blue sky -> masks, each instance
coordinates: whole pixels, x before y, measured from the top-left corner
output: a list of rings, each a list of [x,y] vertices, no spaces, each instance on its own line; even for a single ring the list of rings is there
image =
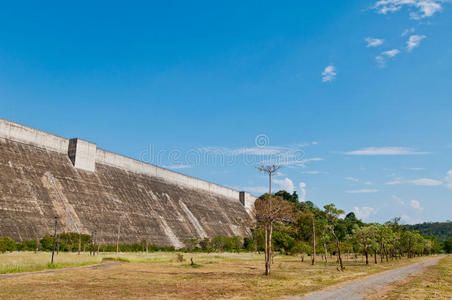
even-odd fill
[[[229,1],[221,3],[209,1],[81,1],[71,4],[60,2],[11,1],[0,6],[0,117],[70,138],[77,137],[96,142],[99,147],[207,180],[258,194],[266,190],[267,179],[255,169],[260,162],[277,162],[284,165],[272,188],[293,190],[320,206],[332,202],[368,221],[383,221],[399,216],[407,223],[451,220],[452,206],[452,2],[436,0],[355,1],[283,1]]]

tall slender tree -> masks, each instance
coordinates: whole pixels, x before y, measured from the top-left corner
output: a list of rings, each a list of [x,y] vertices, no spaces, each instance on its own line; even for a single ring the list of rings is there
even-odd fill
[[[340,209],[337,209],[334,204],[324,205],[325,212],[328,222],[328,228],[330,232],[334,238],[336,243],[336,247],[340,269],[341,271],[345,269],[343,265],[343,261],[342,260],[339,239],[335,231],[335,225],[336,227],[338,221],[339,215],[344,214],[344,211]]]

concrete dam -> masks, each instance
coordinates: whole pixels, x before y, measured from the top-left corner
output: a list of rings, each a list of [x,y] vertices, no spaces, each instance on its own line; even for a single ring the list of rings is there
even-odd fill
[[[204,181],[97,148],[96,144],[79,139],[67,139],[2,119],[0,119],[0,236],[8,236],[18,241],[36,239],[53,232],[54,217],[58,215],[58,232],[76,232],[91,234],[95,231],[97,242],[105,244],[116,244],[119,229],[120,243],[131,243],[145,241],[162,246],[184,247],[184,240],[195,238],[199,239],[221,235],[249,236],[249,229],[242,224],[251,218],[251,210],[256,198],[249,194]]]

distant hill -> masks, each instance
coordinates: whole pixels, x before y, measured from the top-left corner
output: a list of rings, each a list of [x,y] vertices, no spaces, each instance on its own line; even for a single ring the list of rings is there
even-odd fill
[[[442,222],[426,223],[411,225],[405,225],[408,229],[412,230],[416,230],[420,232],[421,234],[426,235],[432,235],[437,237],[439,241],[444,241],[452,237],[452,221],[450,222]]]

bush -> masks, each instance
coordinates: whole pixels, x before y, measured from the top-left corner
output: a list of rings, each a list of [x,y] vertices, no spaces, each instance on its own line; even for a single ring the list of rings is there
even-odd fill
[[[3,253],[7,251],[13,251],[17,250],[16,244],[15,241],[8,237],[0,237],[0,252]]]

